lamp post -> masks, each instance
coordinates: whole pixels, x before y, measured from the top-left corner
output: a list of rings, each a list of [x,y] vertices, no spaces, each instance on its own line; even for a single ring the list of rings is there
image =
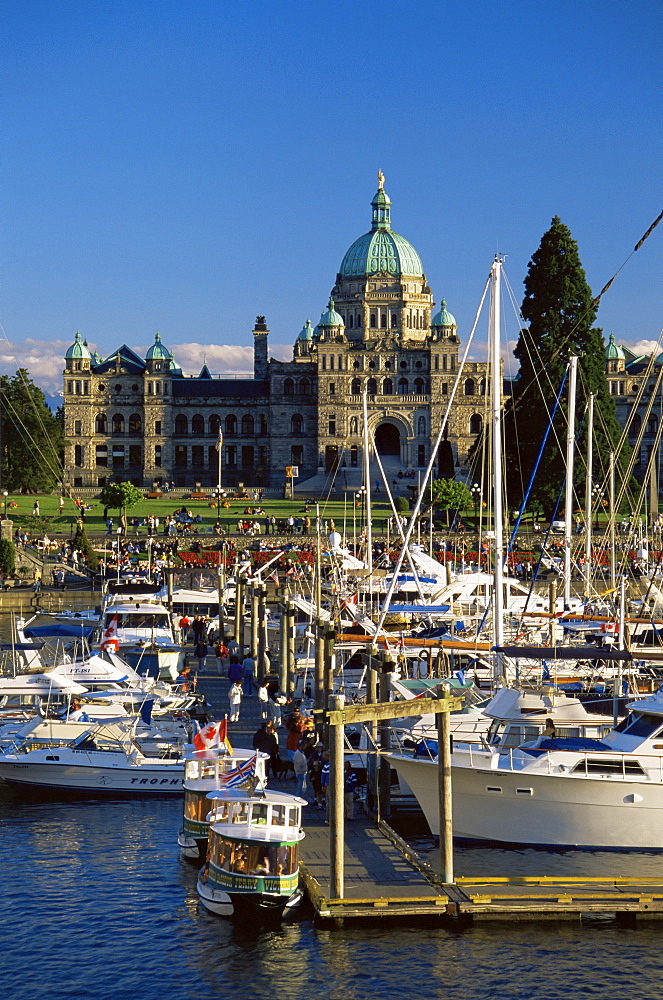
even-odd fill
[[[7,520],[7,503],[8,491],[4,490],[2,494],[3,500],[3,520]]]

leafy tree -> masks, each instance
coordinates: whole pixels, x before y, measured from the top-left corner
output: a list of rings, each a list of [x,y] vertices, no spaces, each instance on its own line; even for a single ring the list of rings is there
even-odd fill
[[[410,511],[410,506],[409,499],[404,496],[397,496],[395,499],[395,504],[397,512],[402,514],[406,514]]]
[[[615,404],[609,393],[605,373],[605,346],[602,330],[593,326],[596,310],[580,259],[577,245],[568,229],[556,215],[528,265],[522,313],[529,326],[521,331],[514,353],[520,363],[520,371],[505,418],[506,464],[510,503],[518,505],[531,475],[570,356],[579,356],[576,404],[576,430],[582,427],[576,446],[583,455],[586,450],[586,425],[582,422],[589,393],[595,395],[594,456],[597,471],[606,469],[610,451],[615,450],[621,431],[615,415]],[[567,385],[544,451],[531,494],[531,504],[539,503],[549,517],[552,513],[565,478],[565,450],[568,391]],[[575,462],[576,488],[584,488],[586,473],[581,462]]]
[[[462,510],[472,505],[472,494],[465,482],[446,478],[434,480],[432,484],[433,505],[447,511],[447,525],[449,521],[449,510]]]
[[[26,369],[18,369],[14,376],[0,375],[0,466],[3,487],[9,491],[27,493],[50,492],[61,479],[64,453],[63,415],[53,415],[46,402],[44,394],[30,379]]]
[[[98,565],[98,556],[92,547],[83,524],[78,523],[75,535],[72,543],[73,547],[84,555],[86,564],[90,569],[96,572]]]
[[[15,547],[11,540],[4,538],[0,540],[0,569],[5,575],[12,574],[15,569]]]
[[[135,505],[144,499],[143,493],[139,489],[129,482],[119,482],[105,485],[99,495],[99,499],[105,508],[118,509],[124,516],[126,509]]]

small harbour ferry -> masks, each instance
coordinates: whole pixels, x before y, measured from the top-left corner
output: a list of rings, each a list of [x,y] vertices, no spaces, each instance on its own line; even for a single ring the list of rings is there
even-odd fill
[[[213,801],[207,858],[198,875],[197,890],[201,904],[210,912],[220,916],[238,916],[282,918],[301,902],[302,895],[299,888],[299,844],[304,837],[301,821],[301,812],[306,800],[291,794],[268,790],[256,791],[226,788],[212,792],[208,797]]]
[[[228,781],[242,780],[242,770],[250,771],[256,788],[263,788],[266,782],[265,765],[268,755],[248,749],[234,748],[229,753],[226,749],[194,751],[185,758],[183,826],[177,835],[182,857],[196,861],[206,857],[209,834],[209,813],[211,804],[208,798],[209,793],[223,789]]]

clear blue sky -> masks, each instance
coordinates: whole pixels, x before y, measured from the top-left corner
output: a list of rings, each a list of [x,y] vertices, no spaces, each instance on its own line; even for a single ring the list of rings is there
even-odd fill
[[[381,167],[392,202],[392,225],[418,249],[437,301],[445,297],[465,339],[495,250],[508,254],[506,271],[520,301],[527,263],[555,213],[572,229],[592,288],[598,292],[661,210],[661,4],[642,0],[564,0],[560,2],[408,2],[400,0],[256,0],[171,2],[167,0],[3,0],[0,9],[2,107],[0,317],[7,341],[0,341],[0,371],[26,364],[40,383],[59,383],[62,350],[79,330],[105,355],[122,343],[147,347],[158,328],[166,345],[183,345],[178,361],[197,354],[188,344],[249,346],[254,317],[265,313],[274,344],[291,344],[307,317],[318,321],[346,248],[370,226],[370,204]],[[600,306],[599,325],[625,343],[656,340],[661,324],[662,224],[624,269]],[[233,367],[234,356],[210,349],[211,368]]]

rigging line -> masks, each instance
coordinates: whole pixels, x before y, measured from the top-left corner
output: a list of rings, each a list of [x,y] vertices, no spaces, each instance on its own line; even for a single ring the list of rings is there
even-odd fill
[[[39,425],[45,439],[52,450],[59,467],[60,462],[50,437],[47,431],[40,412],[29,386],[25,374],[24,368],[19,368],[16,373],[19,377],[24,388],[29,402],[33,409]],[[42,390],[39,389],[38,391],[43,394]]]
[[[26,444],[31,445],[38,454],[41,451],[39,445],[10,400],[5,396],[3,400],[6,412],[11,414],[16,427]],[[47,456],[43,455],[42,457],[50,470],[57,478],[61,478],[62,471],[61,466],[54,467]]]
[[[591,304],[593,308],[597,308],[603,294],[609,289],[620,272],[630,259],[642,246],[656,228],[663,218],[663,212],[661,212],[636,244],[633,249],[628,255],[622,264],[593,300]]]

